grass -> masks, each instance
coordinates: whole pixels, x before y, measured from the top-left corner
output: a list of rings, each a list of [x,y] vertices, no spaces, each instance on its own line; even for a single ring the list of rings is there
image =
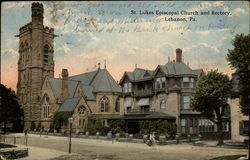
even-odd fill
[[[241,157],[246,157],[246,155],[231,155],[229,156],[223,156],[210,159],[211,160],[236,160],[240,158]]]

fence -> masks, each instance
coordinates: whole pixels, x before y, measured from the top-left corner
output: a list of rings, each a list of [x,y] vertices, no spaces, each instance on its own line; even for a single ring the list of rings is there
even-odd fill
[[[27,147],[28,143],[28,137],[13,136],[5,135],[1,135],[0,133],[0,143],[13,144],[17,144],[26,145]]]

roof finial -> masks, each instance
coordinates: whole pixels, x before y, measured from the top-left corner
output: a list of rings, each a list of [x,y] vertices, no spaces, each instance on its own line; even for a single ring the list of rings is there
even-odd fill
[[[168,57],[168,61],[170,61],[170,57]]]
[[[189,66],[189,62],[187,62],[187,66]]]
[[[106,70],[106,59],[104,59],[104,67]]]
[[[137,68],[137,64],[135,64],[135,70]]]
[[[101,63],[99,61],[98,66],[98,71],[100,68]]]

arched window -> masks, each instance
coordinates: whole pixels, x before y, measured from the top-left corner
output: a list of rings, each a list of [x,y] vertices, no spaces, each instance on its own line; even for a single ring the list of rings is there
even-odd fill
[[[47,45],[45,45],[43,51],[44,51],[43,54],[43,61],[44,63],[48,63],[49,59],[49,46]]]
[[[44,118],[48,118],[49,116],[49,98],[46,94],[45,96],[42,104],[42,117]]]
[[[85,114],[86,110],[86,107],[84,106],[80,106],[78,109],[78,114],[82,115]]]
[[[109,110],[109,99],[105,96],[101,98],[100,102],[100,106],[101,112],[108,112]]]
[[[115,112],[120,112],[120,100],[119,96],[116,100],[115,105]]]

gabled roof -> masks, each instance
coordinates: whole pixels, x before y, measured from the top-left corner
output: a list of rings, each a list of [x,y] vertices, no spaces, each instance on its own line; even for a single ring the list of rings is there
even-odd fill
[[[70,98],[66,99],[60,107],[58,111],[60,112],[63,111],[73,111],[78,103],[80,99],[80,97],[76,97],[74,98]]]
[[[94,87],[93,86],[85,85],[81,83],[81,86],[83,90],[84,94],[85,95],[87,100],[95,100],[95,97],[93,93]]]
[[[100,69],[95,76],[91,82],[91,84],[90,85],[94,87],[94,92],[122,92],[122,90],[121,88],[116,82],[106,69]]]
[[[72,98],[76,89],[78,83],[80,83],[80,84],[83,89],[84,94],[88,100],[95,100],[94,92],[114,92],[112,93],[122,92],[122,91],[121,87],[117,84],[113,78],[106,69],[98,69],[98,70],[91,72],[85,73],[78,75],[68,77],[68,92],[69,98]],[[55,93],[56,98],[60,98],[62,86],[62,79],[56,78],[50,78],[49,80]]]
[[[61,94],[62,84],[62,79],[56,78],[50,78],[49,80],[55,93],[56,98],[60,98]],[[68,92],[69,98],[72,98],[77,85],[77,81],[70,81],[69,79],[68,84]]]
[[[122,82],[126,76],[127,76],[130,81],[138,81],[152,78],[152,75],[154,71],[148,70],[147,69],[135,68],[133,72],[125,72],[120,82]]]
[[[166,76],[178,76],[189,75],[200,76],[201,72],[202,74],[202,69],[199,69],[193,70],[188,66],[182,62],[174,62],[170,61],[168,62],[164,65],[159,65],[155,71],[154,74],[156,74],[159,68]]]
[[[71,76],[70,75],[69,80],[80,81],[84,84],[87,85],[89,85],[99,70],[96,70],[96,71],[85,73],[73,76]]]

